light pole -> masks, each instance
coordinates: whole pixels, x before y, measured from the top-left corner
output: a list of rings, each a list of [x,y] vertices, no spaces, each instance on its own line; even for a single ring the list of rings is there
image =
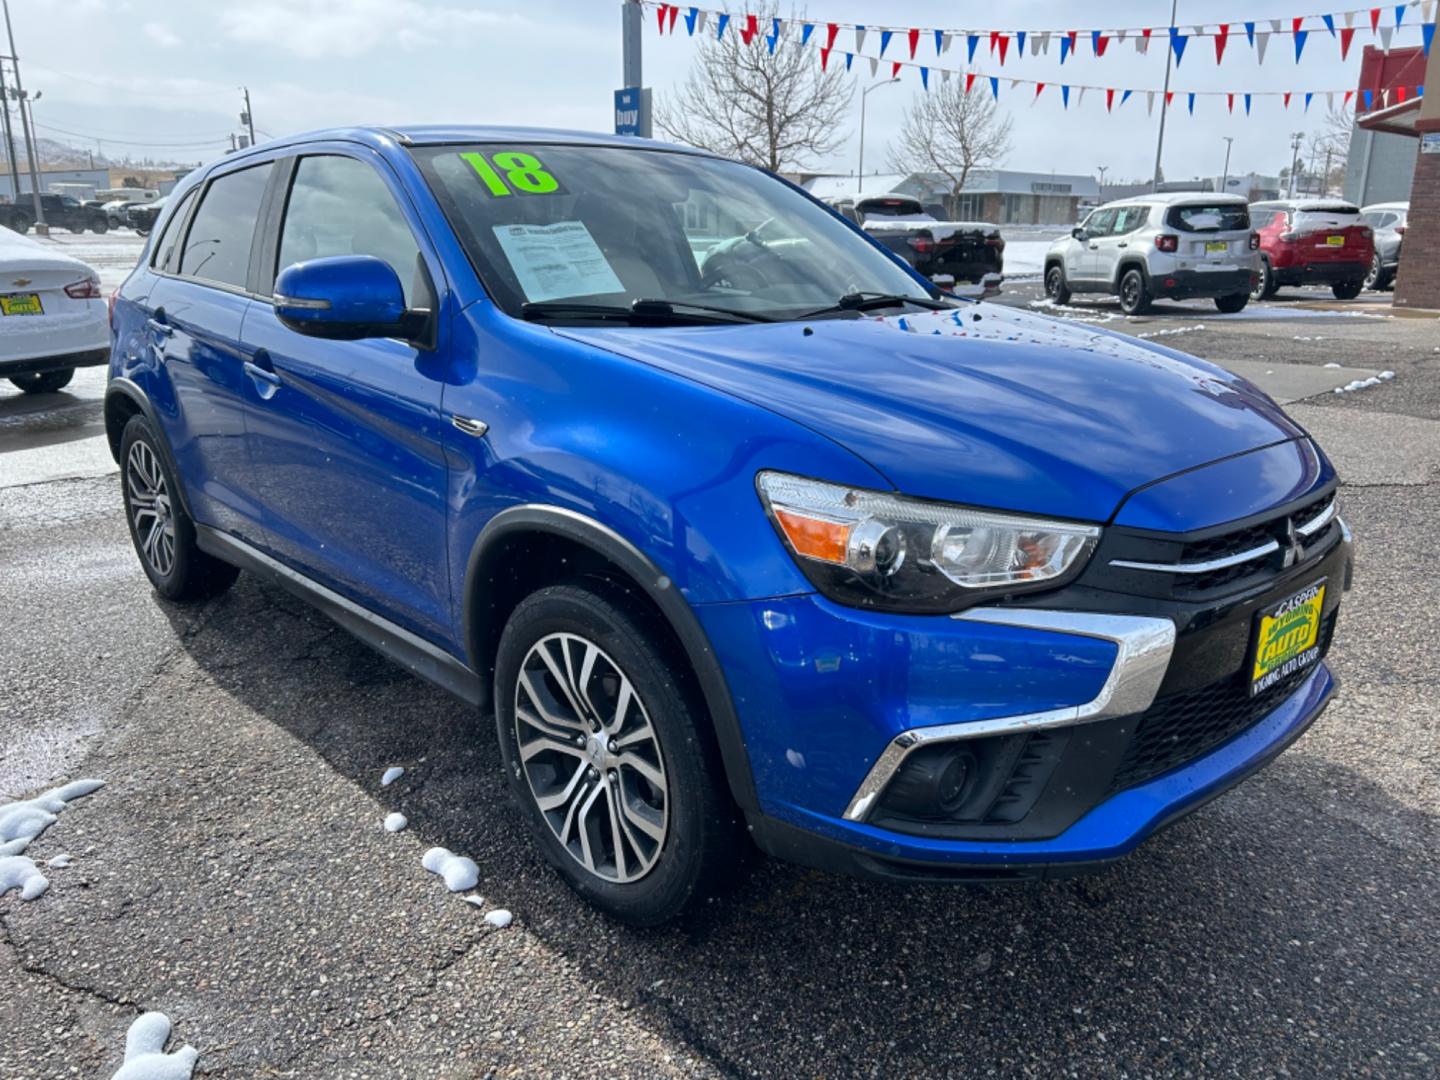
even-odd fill
[[[1294,132],[1292,136],[1292,161],[1289,179],[1288,196],[1294,198],[1296,186],[1296,173],[1298,165],[1298,159],[1300,148],[1303,142],[1304,132]]]
[[[866,102],[869,93],[878,88],[902,81],[897,77],[882,82],[876,83],[862,90],[862,102],[860,122],[859,145],[859,161],[857,179],[857,191],[863,191],[863,175],[865,124]]]
[[[33,132],[26,125],[26,94],[22,86],[7,0],[0,0],[0,6],[3,10],[9,47],[9,56],[15,81],[14,91],[19,101],[20,117],[25,140],[32,187],[32,201],[36,222],[37,235],[46,235],[48,231],[45,220],[40,194]],[[18,188],[15,194],[18,203],[19,192]]]
[[[1170,40],[1170,28],[1176,27],[1178,0],[1172,0],[1172,7],[1169,25],[1163,43],[1166,50],[1166,68],[1161,106],[1161,117],[1158,131],[1154,174],[1152,184],[1152,192],[1158,192],[1161,181],[1161,165],[1173,59],[1174,59],[1174,50]]]
[[[1105,175],[1110,167],[1101,165],[1097,169],[1099,176],[1100,197],[1102,202],[1105,201],[1103,189],[1105,185]]]
[[[1222,137],[1227,145],[1223,172],[1221,189],[1222,193],[1228,190],[1228,170],[1233,141],[1233,137]]]

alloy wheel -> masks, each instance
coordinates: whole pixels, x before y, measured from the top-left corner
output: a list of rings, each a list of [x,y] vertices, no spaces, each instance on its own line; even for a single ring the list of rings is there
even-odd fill
[[[573,633],[553,633],[539,640],[530,649],[520,667],[515,687],[515,726],[519,761],[535,803],[561,847],[590,873],[608,882],[629,883],[644,877],[656,864],[668,833],[670,800],[663,756],[651,720],[629,677],[599,645]]]
[[[126,465],[126,494],[135,534],[142,556],[157,575],[167,577],[174,566],[176,540],[173,508],[165,479],[152,448],[144,440],[137,440],[131,446]]]

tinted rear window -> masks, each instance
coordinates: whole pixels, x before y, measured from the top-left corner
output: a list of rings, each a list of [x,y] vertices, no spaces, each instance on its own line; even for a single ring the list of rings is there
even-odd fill
[[[1248,207],[1243,204],[1191,204],[1172,207],[1167,214],[1166,222],[1171,228],[1188,232],[1204,232],[1246,230],[1250,228],[1250,217]]]
[[[273,165],[267,163],[224,175],[214,180],[205,192],[186,237],[180,270],[182,275],[242,288],[247,282],[252,243],[260,206]]]
[[[917,215],[924,212],[919,202],[911,199],[897,198],[880,198],[866,200],[856,205],[863,219],[878,218],[889,216]]]

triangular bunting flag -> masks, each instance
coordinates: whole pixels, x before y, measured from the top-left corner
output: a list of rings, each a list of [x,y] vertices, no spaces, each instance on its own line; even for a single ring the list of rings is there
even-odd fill
[[[1355,29],[1352,27],[1344,27],[1339,32],[1340,51],[1342,62],[1346,59],[1355,34]]]
[[[966,74],[965,79],[965,93],[970,93],[973,87],[974,82],[976,78],[976,73],[971,72]]]
[[[1395,6],[1395,24],[1397,28],[1401,25],[1405,12],[1407,4],[1399,4]]]
[[[1146,91],[1147,107],[1147,115],[1153,115],[1154,104],[1156,95],[1154,91]]]
[[[1386,108],[1389,104],[1390,92],[1389,88],[1382,88],[1381,92],[1382,108]]]
[[[1291,102],[1292,92],[1287,91],[1282,94],[1283,107],[1288,110]]]
[[[856,53],[862,53],[867,35],[867,31],[865,25],[857,25],[854,29],[854,48]]]
[[[1222,61],[1225,49],[1228,43],[1229,29],[1229,24],[1219,24],[1217,32],[1214,38],[1214,42],[1217,64]]]
[[[745,24],[741,32],[742,43],[746,45],[750,45],[758,34],[758,16],[751,14],[747,14]]]
[[[883,58],[893,36],[893,31],[889,30],[881,30],[879,56]]]
[[[668,12],[670,5],[662,3],[657,5],[656,9],[658,33],[663,35],[665,31]]]
[[[708,25],[708,13],[705,9],[701,9],[696,20],[696,33],[703,33]]]
[[[1255,44],[1255,21],[1246,21],[1244,24],[1248,42],[1252,48]]]
[[[867,59],[869,60],[870,75],[873,80],[877,75],[879,58],[871,57]]]
[[[1232,93],[1226,93],[1227,101],[1227,111],[1233,114],[1233,108],[1235,95]]]
[[[1382,26],[1379,31],[1379,36],[1382,49],[1387,52],[1390,51],[1394,28],[1389,26]]]
[[[1313,96],[1313,92],[1307,92],[1304,96],[1304,111],[1308,112]]]
[[[1106,107],[1107,112],[1112,111],[1115,91],[1113,88],[1107,88],[1105,92]]]
[[[1355,92],[1354,90],[1346,90],[1344,96],[1342,107],[1343,109],[1348,110]]]
[[[941,39],[941,54],[948,53],[952,43],[952,34],[949,32],[942,32]]]
[[[850,52],[845,52],[845,66],[847,72],[851,71],[854,58],[854,54]]]
[[[1123,42],[1126,40],[1128,32],[1126,29],[1119,29],[1115,31],[1115,37],[1118,42]]]
[[[920,69],[921,79],[923,88],[928,91],[928,81],[929,67],[921,65]]]
[[[1174,55],[1177,68],[1182,60],[1188,38],[1179,32],[1178,28],[1173,26],[1169,28],[1170,42]]]
[[[727,13],[719,13],[717,17],[716,27],[717,35],[717,40],[722,40],[726,29],[730,20],[730,15]]]
[[[1269,32],[1262,31],[1256,34],[1256,42],[1257,62],[1263,64],[1270,37],[1271,36]]]
[[[805,22],[802,26],[801,45],[803,47],[807,45],[814,30],[814,24]]]
[[[1062,34],[1060,40],[1060,61],[1062,65],[1067,58],[1071,45],[1070,39],[1068,34]]]
[[[1346,27],[1353,27],[1356,13],[1355,11],[1347,11],[1343,13],[1344,22]]]
[[[1025,31],[1016,31],[1015,35],[1017,54],[1023,56],[1027,32]]]
[[[936,29],[933,33],[935,52],[937,57],[942,54],[947,41],[947,36],[942,30]]]
[[[967,37],[967,48],[968,52],[967,59],[967,63],[973,63],[976,49],[978,45],[979,37],[977,34],[969,34]]]
[[[1001,35],[998,42],[999,46],[999,63],[1003,66],[1006,61],[1007,51],[1010,39],[1008,35]]]
[[[1247,116],[1251,114],[1252,95],[1248,93],[1243,94],[1245,112]]]
[[[1278,19],[1270,19],[1269,23],[1274,33],[1281,33],[1283,29],[1282,20],[1277,18]]]
[[[1139,36],[1136,40],[1136,51],[1143,55],[1148,54],[1148,49],[1152,34],[1152,28],[1142,28]]]
[[[1095,56],[1100,57],[1104,56],[1108,46],[1109,38],[1105,34],[1098,30],[1092,32],[1092,46]]]
[[[822,46],[819,51],[822,71],[828,70],[828,62],[831,52],[829,47]]]
[[[1165,104],[1167,107],[1173,104],[1173,99],[1175,95],[1175,91],[1164,91]]]
[[[1132,95],[1133,91],[1128,89],[1123,90],[1119,105],[1123,106]]]
[[[1370,10],[1370,19],[1372,34],[1377,32],[1381,10],[1378,6]]]
[[[1362,91],[1363,95],[1365,109],[1366,113],[1373,110],[1373,91],[1367,88]]]
[[[839,26],[835,23],[828,23],[827,28],[826,49],[832,49],[839,31]]]
[[[1333,105],[1334,91],[1326,91],[1327,106],[1327,110],[1333,110]]]
[[[998,43],[1001,35],[999,31],[990,31],[988,37],[990,55],[994,56],[997,50]]]
[[[892,62],[892,79],[899,77],[903,64],[897,61],[898,62]]]
[[[1332,37],[1336,36],[1336,29],[1333,15],[1329,14],[1323,14],[1322,19],[1327,29]]]
[[[687,31],[687,35],[693,36],[696,29],[696,22],[698,17],[699,11],[698,7],[690,6],[685,16],[685,23]]]
[[[1050,33],[1048,32],[1039,32],[1031,35],[1030,40],[1030,48],[1032,56],[1038,56],[1042,51],[1048,55]]]
[[[1422,27],[1422,44],[1424,55],[1429,58],[1436,29],[1436,25],[1433,20]]]
[[[1035,97],[1037,100],[1044,89],[1046,84],[1043,82],[1036,82]]]
[[[918,46],[920,32],[917,28],[912,28],[907,31],[907,36],[909,47],[909,54],[911,59],[915,58]]]
[[[998,78],[992,76],[989,80],[992,92],[992,97],[998,101],[998,89],[999,83]]]
[[[1293,20],[1293,33],[1295,53],[1295,60],[1299,62],[1309,31],[1302,29],[1301,25],[1303,21],[1303,17],[1295,17]]]
[[[1196,95],[1194,92],[1188,93],[1188,109],[1190,114],[1193,115],[1195,103]]]

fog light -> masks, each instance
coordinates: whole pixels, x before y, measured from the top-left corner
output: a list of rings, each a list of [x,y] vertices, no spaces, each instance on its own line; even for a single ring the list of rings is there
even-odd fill
[[[926,819],[944,819],[953,817],[973,791],[977,762],[969,748],[951,745],[920,750],[910,756],[892,780],[884,794],[883,801],[887,810],[911,817]]]

